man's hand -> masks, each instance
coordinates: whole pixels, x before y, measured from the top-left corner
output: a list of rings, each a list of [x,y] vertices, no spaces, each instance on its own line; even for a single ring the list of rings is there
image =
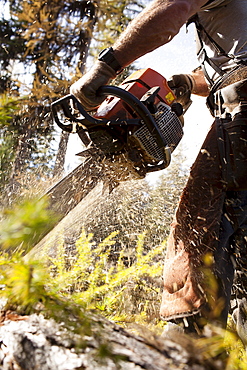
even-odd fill
[[[99,96],[96,91],[102,86],[108,84],[110,80],[115,78],[116,74],[114,70],[109,66],[105,62],[97,61],[94,65],[92,69],[72,85],[70,89],[70,93],[74,95],[78,99],[85,109],[85,110],[90,111],[96,108],[102,103],[105,98],[104,96]]]
[[[177,99],[176,99],[182,106],[186,106],[190,101],[191,94],[194,89],[194,80],[192,76],[187,74],[180,74],[178,75],[173,75],[167,82],[169,86],[174,92],[174,95],[175,93]]]

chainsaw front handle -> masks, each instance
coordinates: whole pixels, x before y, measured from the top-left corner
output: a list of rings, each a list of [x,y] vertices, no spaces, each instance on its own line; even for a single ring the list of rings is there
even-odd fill
[[[52,113],[55,121],[59,127],[63,130],[71,133],[76,132],[83,126],[87,128],[97,124],[105,124],[109,121],[103,119],[101,120],[96,119],[88,113],[74,95],[69,94],[57,100],[51,104]],[[73,112],[73,106],[77,108],[81,115],[81,118],[78,118]],[[59,117],[59,110],[62,110],[64,117]],[[67,124],[63,123],[65,118],[71,122]]]

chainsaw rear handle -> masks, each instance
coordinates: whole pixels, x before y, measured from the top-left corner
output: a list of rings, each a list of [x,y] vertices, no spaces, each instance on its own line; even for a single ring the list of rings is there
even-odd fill
[[[90,115],[84,108],[74,95],[70,94],[52,103],[52,111],[55,121],[62,130],[69,132],[77,132],[81,126],[88,128],[92,127],[95,125],[101,125],[105,126],[108,122],[109,125],[109,120],[101,119],[97,119]],[[125,90],[115,86],[102,86],[97,92],[98,96],[102,95],[107,96],[111,95],[117,97],[121,99],[135,111],[139,117],[143,120],[150,132],[155,138],[157,143],[160,148],[165,148],[166,151],[167,144],[162,134],[153,117],[147,108],[139,99],[129,92]],[[78,118],[72,114],[71,109],[69,102],[71,99],[81,114],[83,118]],[[63,112],[66,117],[72,123],[66,124],[62,123],[58,115],[58,107],[62,108]]]

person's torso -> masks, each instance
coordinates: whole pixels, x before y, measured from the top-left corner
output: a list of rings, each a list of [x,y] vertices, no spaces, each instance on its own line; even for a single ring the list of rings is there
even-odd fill
[[[210,2],[210,4],[204,6],[198,14],[199,21],[206,32],[224,51],[229,57],[220,53],[215,48],[202,31],[202,37],[208,57],[217,65],[225,71],[229,71],[237,65],[240,60],[247,60],[247,0],[216,0]],[[208,74],[215,80],[218,76],[210,66],[206,65]],[[197,47],[200,48],[199,42]]]

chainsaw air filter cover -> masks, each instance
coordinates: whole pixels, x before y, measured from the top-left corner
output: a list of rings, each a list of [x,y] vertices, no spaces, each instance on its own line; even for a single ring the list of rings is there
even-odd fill
[[[171,152],[176,148],[183,136],[183,130],[181,122],[177,115],[171,109],[167,104],[161,102],[157,104],[157,111],[155,114],[155,121],[164,137],[167,143],[167,148],[169,148]],[[146,125],[144,125],[136,131],[131,138],[132,140],[136,141],[136,144],[142,148],[145,155],[145,160],[150,163],[157,162],[164,160],[164,151],[158,146],[156,141],[148,129]]]

